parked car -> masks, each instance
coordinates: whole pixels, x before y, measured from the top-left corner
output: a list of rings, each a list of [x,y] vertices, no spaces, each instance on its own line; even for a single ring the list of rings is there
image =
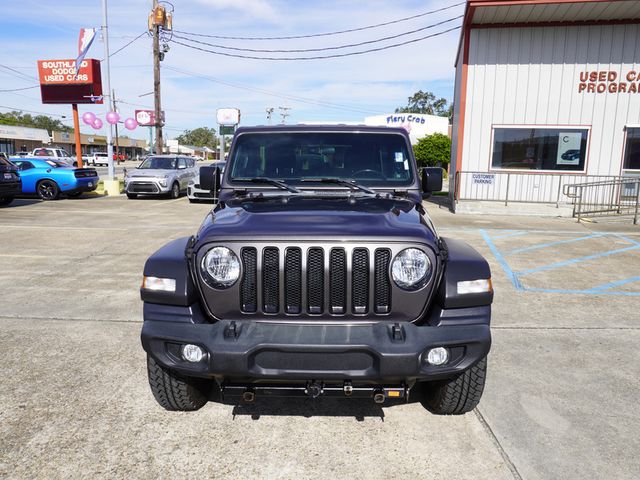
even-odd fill
[[[435,414],[463,414],[475,408],[483,392],[491,340],[490,321],[493,292],[489,265],[481,255],[463,241],[438,235],[421,201],[442,187],[443,169],[427,167],[420,178],[407,131],[399,128],[352,126],[299,126],[238,128],[223,177],[218,167],[201,167],[200,184],[204,190],[215,189],[219,201],[193,236],[173,240],[150,257],[145,264],[141,296],[144,303],[141,339],[146,352],[149,384],[157,402],[167,410],[197,410],[213,397],[230,403],[279,396],[362,398],[381,404],[389,400],[419,400]]]
[[[190,180],[187,191],[187,195],[190,202],[192,203],[200,201],[212,201],[216,202],[217,198],[213,195],[211,191],[205,190],[200,187],[199,172],[194,178]],[[218,161],[211,164],[208,166],[219,167],[222,175],[224,172],[226,162]]]
[[[9,161],[4,153],[0,152],[0,206],[5,206],[10,204],[14,199],[14,197],[22,192],[22,185],[21,180],[18,174],[18,167]]]
[[[126,170],[124,181],[126,194],[131,200],[139,195],[160,195],[172,198],[178,198],[182,192],[186,191],[190,180],[197,175],[195,159],[183,156],[169,155],[153,155],[147,157],[136,169]]]
[[[75,198],[80,196],[85,192],[94,191],[97,187],[99,179],[96,169],[70,167],[62,161],[46,158],[25,157],[12,160],[18,168],[19,175],[22,181],[22,194],[36,194],[43,200],[57,200],[62,193],[68,197]]]
[[[76,157],[71,157],[64,149],[56,148],[42,147],[40,148],[36,148],[32,151],[31,156],[42,157],[47,157],[52,158],[65,163],[69,166],[77,166],[77,161]]]
[[[93,166],[100,165],[104,166],[108,166],[108,152],[94,152],[93,154],[87,157],[87,164]]]

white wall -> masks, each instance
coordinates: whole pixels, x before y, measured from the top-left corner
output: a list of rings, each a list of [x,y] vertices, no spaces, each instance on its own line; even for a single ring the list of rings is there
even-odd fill
[[[461,165],[456,166],[456,170],[473,171],[489,171],[492,151],[492,125],[586,126],[590,128],[587,157],[587,175],[619,175],[621,167],[625,125],[640,123],[640,93],[599,93],[579,92],[580,73],[584,71],[614,71],[623,76],[632,70],[640,73],[640,25],[605,25],[601,26],[471,29],[464,139]],[[459,64],[456,80],[457,89],[461,68]],[[456,104],[459,104],[460,92],[456,90]],[[454,125],[454,141],[456,137],[457,121]]]

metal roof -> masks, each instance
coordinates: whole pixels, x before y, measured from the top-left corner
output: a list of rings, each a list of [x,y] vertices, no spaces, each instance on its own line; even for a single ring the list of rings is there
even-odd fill
[[[471,17],[466,19],[470,25],[529,23],[539,23],[554,22],[552,23],[615,21],[629,21],[635,19],[640,19],[640,0],[496,0],[469,0],[468,5],[473,8],[467,10]]]

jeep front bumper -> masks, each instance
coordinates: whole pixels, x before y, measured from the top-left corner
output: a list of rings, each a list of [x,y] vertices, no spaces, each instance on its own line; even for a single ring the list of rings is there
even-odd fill
[[[260,381],[363,381],[381,384],[409,383],[418,380],[433,380],[451,377],[468,369],[488,354],[491,342],[489,323],[490,306],[461,309],[453,315],[440,312],[437,322],[420,326],[410,323],[317,324],[270,321],[221,321],[214,323],[193,323],[192,319],[199,310],[198,306],[178,307],[145,303],[145,319],[141,337],[144,350],[162,365],[189,376],[214,377],[227,381],[255,382]],[[186,344],[196,344],[206,351],[205,357],[199,363],[190,363],[181,358],[181,347]],[[435,346],[449,349],[449,362],[440,366],[429,365],[425,360],[427,351]]]

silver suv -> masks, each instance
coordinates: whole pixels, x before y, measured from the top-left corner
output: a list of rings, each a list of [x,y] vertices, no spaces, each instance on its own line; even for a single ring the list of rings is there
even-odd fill
[[[125,173],[125,190],[128,198],[135,198],[139,195],[162,195],[177,198],[186,190],[190,180],[197,175],[196,160],[190,157],[171,155],[153,155],[148,157],[136,168]]]

